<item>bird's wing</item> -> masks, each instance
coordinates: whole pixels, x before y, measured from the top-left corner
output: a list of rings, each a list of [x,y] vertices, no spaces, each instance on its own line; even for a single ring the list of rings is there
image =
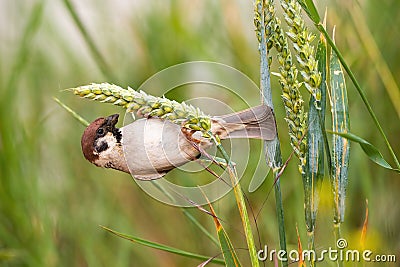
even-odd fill
[[[264,104],[234,113],[221,116],[217,116],[213,118],[216,124],[212,132],[219,134],[221,138],[254,138],[266,140],[271,140],[275,137],[277,132],[276,129],[275,117],[272,108]]]

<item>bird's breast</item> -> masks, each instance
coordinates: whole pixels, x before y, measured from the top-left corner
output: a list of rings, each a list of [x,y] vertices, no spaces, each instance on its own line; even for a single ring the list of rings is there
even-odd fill
[[[122,136],[122,144],[125,157],[130,172],[138,179],[154,179],[159,178],[172,169],[182,165],[194,159],[199,155],[199,151],[193,147],[193,146],[181,131],[181,127],[168,121],[155,118],[141,119],[137,120],[132,123],[121,128]]]

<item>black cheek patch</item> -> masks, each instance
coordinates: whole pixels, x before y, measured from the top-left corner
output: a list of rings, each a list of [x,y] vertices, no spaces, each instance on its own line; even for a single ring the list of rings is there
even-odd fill
[[[117,141],[117,143],[120,143],[122,138],[122,136],[121,132],[118,128],[114,128],[112,132],[115,137]]]
[[[101,144],[96,146],[95,145],[96,152],[97,152],[99,153],[108,149],[108,144],[105,142],[101,142]]]

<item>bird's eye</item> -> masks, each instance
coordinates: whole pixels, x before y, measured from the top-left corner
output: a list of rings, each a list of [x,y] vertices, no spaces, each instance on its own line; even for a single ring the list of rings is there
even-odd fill
[[[102,128],[100,128],[95,132],[99,135],[103,135],[104,133],[104,129]]]

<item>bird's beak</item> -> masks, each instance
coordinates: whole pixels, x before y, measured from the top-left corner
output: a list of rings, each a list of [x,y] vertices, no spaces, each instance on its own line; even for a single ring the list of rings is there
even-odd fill
[[[111,115],[105,118],[105,122],[107,126],[113,127],[117,124],[119,116],[119,114],[114,114],[112,115]]]

